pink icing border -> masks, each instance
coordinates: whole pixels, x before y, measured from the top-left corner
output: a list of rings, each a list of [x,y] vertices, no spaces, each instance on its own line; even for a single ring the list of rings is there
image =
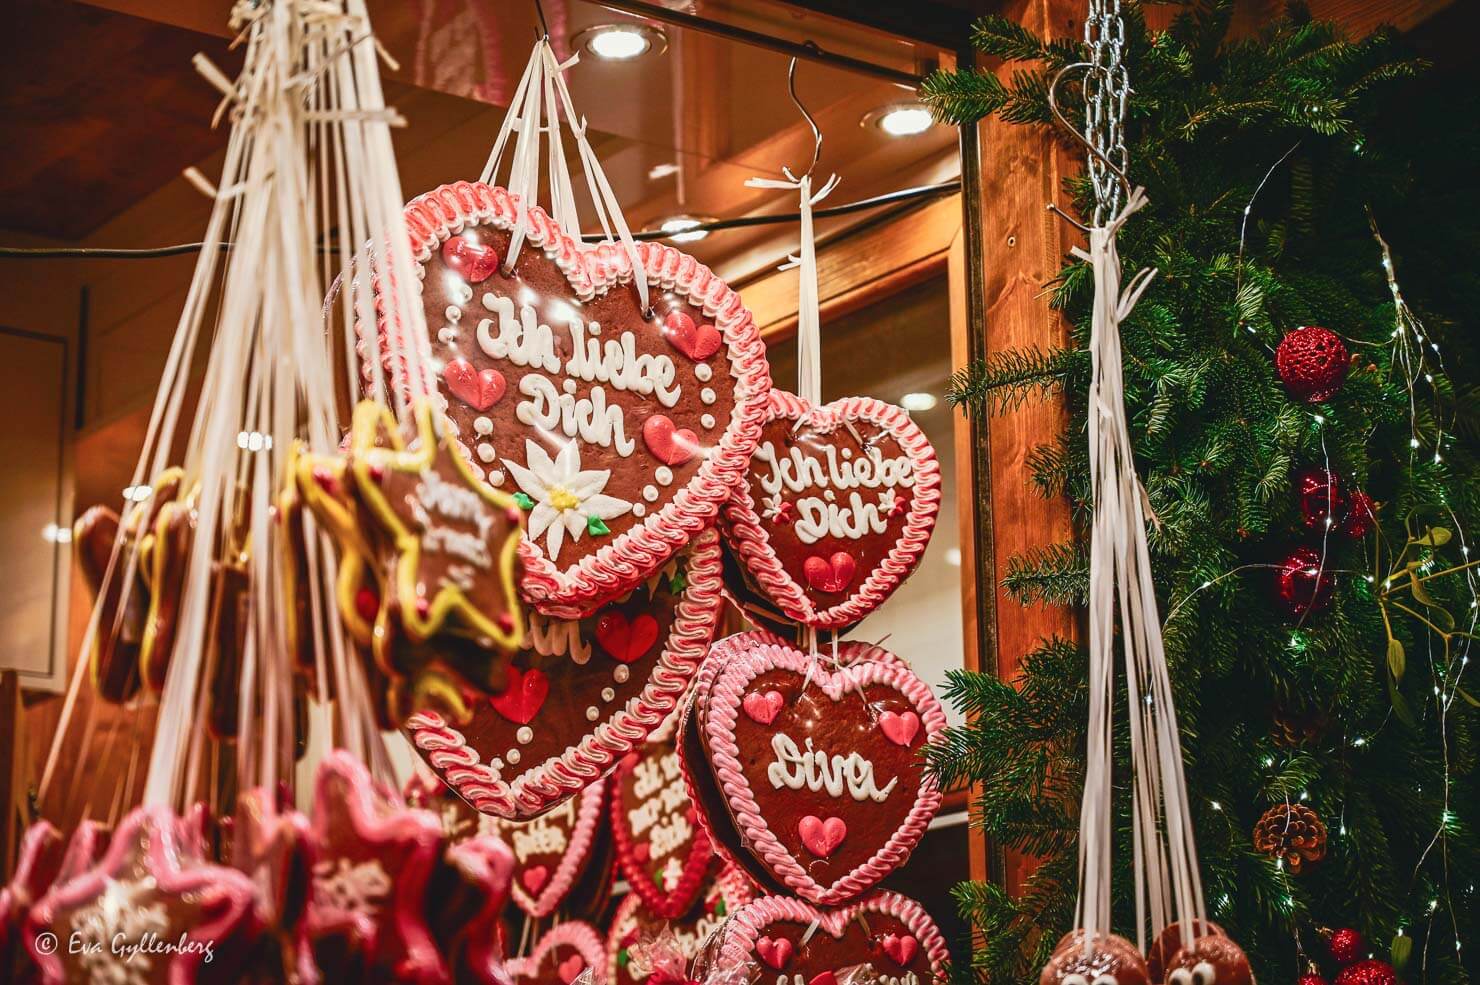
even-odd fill
[[[137,807],[119,824],[103,857],[94,865],[64,883],[55,884],[32,909],[27,922],[27,947],[48,983],[64,983],[64,969],[56,948],[44,954],[35,947],[40,933],[49,929],[59,907],[76,907],[102,894],[112,873],[122,867],[142,835],[148,834],[148,870],[160,889],[169,895],[199,894],[204,922],[186,931],[187,940],[198,943],[211,942],[219,959],[230,936],[255,923],[253,883],[238,870],[212,864],[187,864],[191,861],[180,841],[181,825],[174,813],[162,805]],[[203,952],[192,950],[170,956],[169,981],[183,984],[195,981],[203,961]]]
[[[925,744],[933,743],[946,726],[944,712],[927,684],[901,664],[845,660],[845,669],[835,672],[826,669],[827,659],[819,657],[815,664],[809,655],[783,645],[767,643],[753,646],[718,646],[714,649],[725,666],[711,688],[702,721],[715,777],[742,837],[754,856],[799,896],[820,904],[837,904],[858,896],[905,862],[940,807],[941,795],[932,777],[923,776],[914,803],[904,821],[871,858],[827,887],[818,883],[804,866],[787,850],[767,824],[744,772],[734,729],[746,689],[755,677],[775,668],[806,676],[810,670],[810,683],[836,701],[855,685],[882,684],[895,688],[913,704],[925,729]],[[846,642],[839,645],[839,654],[878,649],[873,644]]]
[[[510,818],[532,818],[559,800],[581,790],[603,774],[622,756],[644,742],[674,708],[706,653],[721,606],[719,536],[711,528],[695,538],[687,566],[687,586],[680,599],[674,624],[664,651],[642,691],[560,754],[517,776],[512,784],[504,781],[467,743],[465,736],[435,712],[418,712],[409,719],[403,729],[450,786],[479,811]]]
[[[580,802],[576,811],[576,820],[566,852],[538,896],[531,897],[516,877],[512,879],[510,892],[514,903],[531,917],[541,918],[553,913],[568,894],[590,859],[595,844],[607,783],[603,777],[590,784],[579,794]]]
[[[748,481],[741,477],[724,509],[725,535],[758,585],[789,617],[822,630],[852,625],[878,607],[909,576],[928,545],[940,503],[940,470],[934,451],[923,432],[902,408],[868,397],[850,397],[815,407],[793,394],[773,389],[768,397],[765,424],[778,418],[799,419],[804,416],[820,430],[833,430],[852,420],[863,420],[887,430],[914,464],[916,480],[904,529],[890,550],[859,586],[848,593],[838,604],[819,610],[777,557],[751,496]]]
[[[757,938],[770,923],[781,921],[792,921],[804,924],[816,923],[833,937],[840,937],[849,922],[859,913],[875,912],[890,915],[904,923],[917,940],[930,961],[933,976],[939,980],[949,955],[943,938],[933,921],[918,902],[893,892],[881,890],[859,901],[837,909],[823,910],[797,899],[780,896],[763,897],[739,909],[720,931],[723,936],[717,962],[721,967],[751,963]]]
[[[644,521],[570,567],[558,567],[529,538],[522,541],[523,594],[548,614],[576,618],[596,603],[631,589],[711,523],[743,474],[758,443],[771,383],[764,345],[753,318],[738,294],[696,259],[663,244],[643,242],[636,245],[648,282],[657,288],[681,294],[716,322],[735,377],[735,407],[722,435],[693,478],[662,509],[649,513]],[[463,181],[441,186],[412,200],[404,209],[420,290],[426,262],[441,244],[470,224],[487,224],[510,232],[518,221],[517,197],[500,187]],[[526,224],[528,248],[540,249],[558,265],[579,297],[590,298],[632,278],[632,263],[623,246],[603,243],[591,248],[568,237],[544,211],[531,203]],[[356,325],[363,374],[368,378],[373,372],[364,326]],[[384,336],[387,317],[377,285],[378,342]],[[387,362],[383,344],[374,350]]]
[[[605,985],[605,955],[603,941],[594,927],[584,921],[567,921],[553,925],[536,943],[528,956],[509,959],[504,966],[511,980],[515,981],[524,975],[533,975],[547,952],[563,944],[570,945],[579,952],[592,972],[593,985]]]
[[[612,917],[606,943],[607,974],[610,985],[615,985],[619,980],[618,956],[623,947],[622,940],[628,929],[627,925],[635,913],[643,904],[643,900],[634,893],[629,893],[618,905]],[[736,868],[726,863],[712,882],[720,888],[727,905],[727,919],[755,898],[749,882]],[[693,905],[701,901],[707,894],[707,890],[701,890]],[[706,948],[701,948],[700,954],[691,960],[691,965],[701,958]],[[714,932],[714,936],[722,935],[725,924]]]
[[[636,766],[629,767],[624,758],[613,772],[611,786],[610,823],[616,847],[618,868],[626,878],[633,895],[641,899],[654,913],[667,918],[679,918],[695,903],[712,860],[713,853],[706,825],[694,823],[692,837],[683,860],[683,873],[674,889],[666,891],[660,888],[648,872],[646,864],[638,862],[633,856],[635,846],[628,821],[622,808],[621,784]],[[690,795],[689,802],[697,815],[698,809]],[[684,778],[685,793],[690,793],[688,781]],[[675,743],[672,751],[683,760]],[[640,756],[644,750],[638,749],[633,752]]]

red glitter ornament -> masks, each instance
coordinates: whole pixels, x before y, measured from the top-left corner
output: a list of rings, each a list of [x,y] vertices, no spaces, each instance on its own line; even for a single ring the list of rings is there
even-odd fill
[[[1372,498],[1365,492],[1358,490],[1351,492],[1347,498],[1346,511],[1340,526],[1340,532],[1351,539],[1360,539],[1368,535],[1375,527],[1375,504]]]
[[[1335,985],[1397,985],[1398,981],[1396,972],[1388,962],[1380,959],[1368,959],[1349,965],[1338,974],[1335,980]]]
[[[1353,928],[1340,928],[1332,931],[1327,941],[1328,950],[1333,960],[1344,966],[1360,960],[1367,951],[1366,944],[1361,934]]]
[[[1302,617],[1308,613],[1317,613],[1324,610],[1330,602],[1334,585],[1333,578],[1322,562],[1322,555],[1312,547],[1304,546],[1297,548],[1282,561],[1276,573],[1276,591],[1278,599],[1293,616]]]
[[[1304,326],[1287,333],[1276,349],[1275,360],[1279,376],[1292,398],[1309,403],[1328,401],[1343,385],[1349,366],[1349,355],[1346,346],[1334,332],[1320,326]]]
[[[1315,972],[1311,972],[1300,976],[1297,981],[1297,985],[1330,985],[1327,978],[1320,974]]]
[[[1317,531],[1335,524],[1347,511],[1347,502],[1337,476],[1325,468],[1313,467],[1302,470],[1295,476],[1295,490],[1297,494],[1304,526],[1310,530]]]

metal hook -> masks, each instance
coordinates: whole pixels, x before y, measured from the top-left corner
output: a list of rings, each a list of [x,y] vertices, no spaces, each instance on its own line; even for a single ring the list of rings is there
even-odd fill
[[[814,138],[814,152],[811,162],[805,171],[799,177],[810,177],[820,160],[823,138],[822,133],[815,120],[799,99],[796,88],[796,71],[798,63],[797,57],[792,56],[788,72],[788,87],[790,98],[804,118],[812,131]]]
[[[1056,73],[1047,90],[1048,101],[1051,111],[1063,128],[1075,140],[1086,148],[1089,154],[1104,165],[1119,181],[1127,202],[1132,194],[1132,187],[1124,171],[1084,136],[1082,132],[1069,121],[1059,108],[1057,100],[1057,88],[1064,76],[1069,72],[1076,69],[1088,69],[1093,70],[1097,67],[1088,61],[1066,65]],[[1068,215],[1054,205],[1050,205],[1048,209],[1068,219]],[[1083,225],[1077,222],[1072,223],[1080,228],[1085,229]]]

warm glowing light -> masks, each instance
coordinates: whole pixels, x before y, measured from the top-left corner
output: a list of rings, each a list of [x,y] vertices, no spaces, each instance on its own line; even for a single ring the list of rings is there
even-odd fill
[[[928,109],[918,104],[904,104],[879,111],[872,115],[872,122],[887,134],[896,137],[912,136],[923,133],[934,125],[934,121]]]
[[[586,36],[584,45],[587,50],[598,57],[609,60],[629,60],[644,54],[652,48],[653,43],[648,34],[639,27],[628,25],[609,25],[592,30]]]
[[[915,412],[927,411],[935,407],[938,401],[935,395],[927,392],[911,392],[903,395],[900,400],[900,405],[908,411]]]
[[[703,224],[704,220],[691,216],[675,216],[665,220],[658,227],[663,232],[669,234],[668,238],[673,242],[678,243],[692,242],[703,239],[709,235],[709,230],[695,228]]]

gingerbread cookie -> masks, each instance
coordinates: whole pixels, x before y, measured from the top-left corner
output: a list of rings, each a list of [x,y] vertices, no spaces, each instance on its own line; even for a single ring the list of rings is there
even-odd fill
[[[939,931],[919,903],[894,893],[879,891],[845,907],[824,910],[790,897],[767,896],[739,908],[721,928],[701,970],[708,974],[738,966],[750,970],[747,979],[833,985],[854,969],[883,985],[919,985],[941,979],[948,953]]]
[[[1086,934],[1081,929],[1065,934],[1058,943],[1048,963],[1040,974],[1039,985],[1088,985],[1093,982],[1102,985],[1147,985],[1150,981],[1145,963],[1134,943],[1120,936],[1107,933],[1096,934],[1086,942]]]
[[[417,198],[405,208],[441,397],[473,471],[494,487],[515,494],[529,514],[524,593],[545,613],[574,619],[632,588],[710,524],[753,453],[770,380],[759,332],[739,297],[705,267],[666,244],[637,244],[653,307],[644,312],[634,286],[631,257],[611,243],[590,248],[567,237],[543,210],[531,205],[524,220],[525,241],[511,269],[503,269],[519,207],[506,189],[459,181]],[[385,311],[375,339],[360,325],[362,356],[382,360],[392,379],[402,372],[388,342]]]
[[[695,901],[714,856],[686,789],[672,728],[661,740],[652,740],[623,759],[612,777],[611,824],[617,851],[618,864],[633,893],[656,916],[675,919],[686,913]]]
[[[583,972],[590,972],[590,985],[605,985],[603,944],[600,937],[591,925],[577,921],[567,921],[553,925],[536,943],[528,956],[511,959],[506,964],[507,973],[516,985],[572,985]]]
[[[644,985],[656,973],[666,980],[689,981],[689,975],[707,943],[729,915],[751,900],[753,895],[746,879],[711,856],[691,905],[677,916],[662,916],[651,910],[642,898],[634,894],[622,899],[612,921],[607,940],[607,977],[611,985]]]
[[[772,390],[758,447],[724,512],[725,532],[751,580],[735,589],[743,594],[757,589],[791,619],[813,627],[831,629],[850,626],[878,607],[914,569],[929,542],[940,500],[940,469],[928,440],[904,410],[871,398],[853,397],[816,407],[789,393]]]
[[[515,905],[530,917],[543,918],[555,912],[590,866],[599,863],[603,854],[598,848],[598,839],[607,836],[599,827],[605,802],[606,783],[605,779],[596,781],[574,798],[568,800],[546,813],[529,821],[515,821],[489,816],[480,818],[479,830],[505,841],[513,851],[514,864],[511,893]]]
[[[840,643],[840,669],[829,669],[829,659],[744,635],[717,643],[708,659],[720,666],[702,697],[700,748],[684,762],[689,774],[709,773],[691,780],[697,795],[709,798],[699,802],[711,829],[734,825],[743,850],[768,878],[811,902],[834,904],[854,898],[905,862],[940,805],[940,792],[924,771],[922,751],[945,727],[944,712],[926,684],[897,662],[854,661],[857,654],[877,649],[866,644]]]
[[[663,564],[627,595],[610,602],[580,621],[566,621],[531,613],[530,646],[512,657],[505,692],[473,705],[471,721],[459,727],[433,711],[412,715],[404,729],[429,766],[455,791],[481,811],[509,818],[532,818],[585,787],[643,741],[673,709],[707,649],[719,611],[718,538],[712,530],[702,533],[690,548]]]

